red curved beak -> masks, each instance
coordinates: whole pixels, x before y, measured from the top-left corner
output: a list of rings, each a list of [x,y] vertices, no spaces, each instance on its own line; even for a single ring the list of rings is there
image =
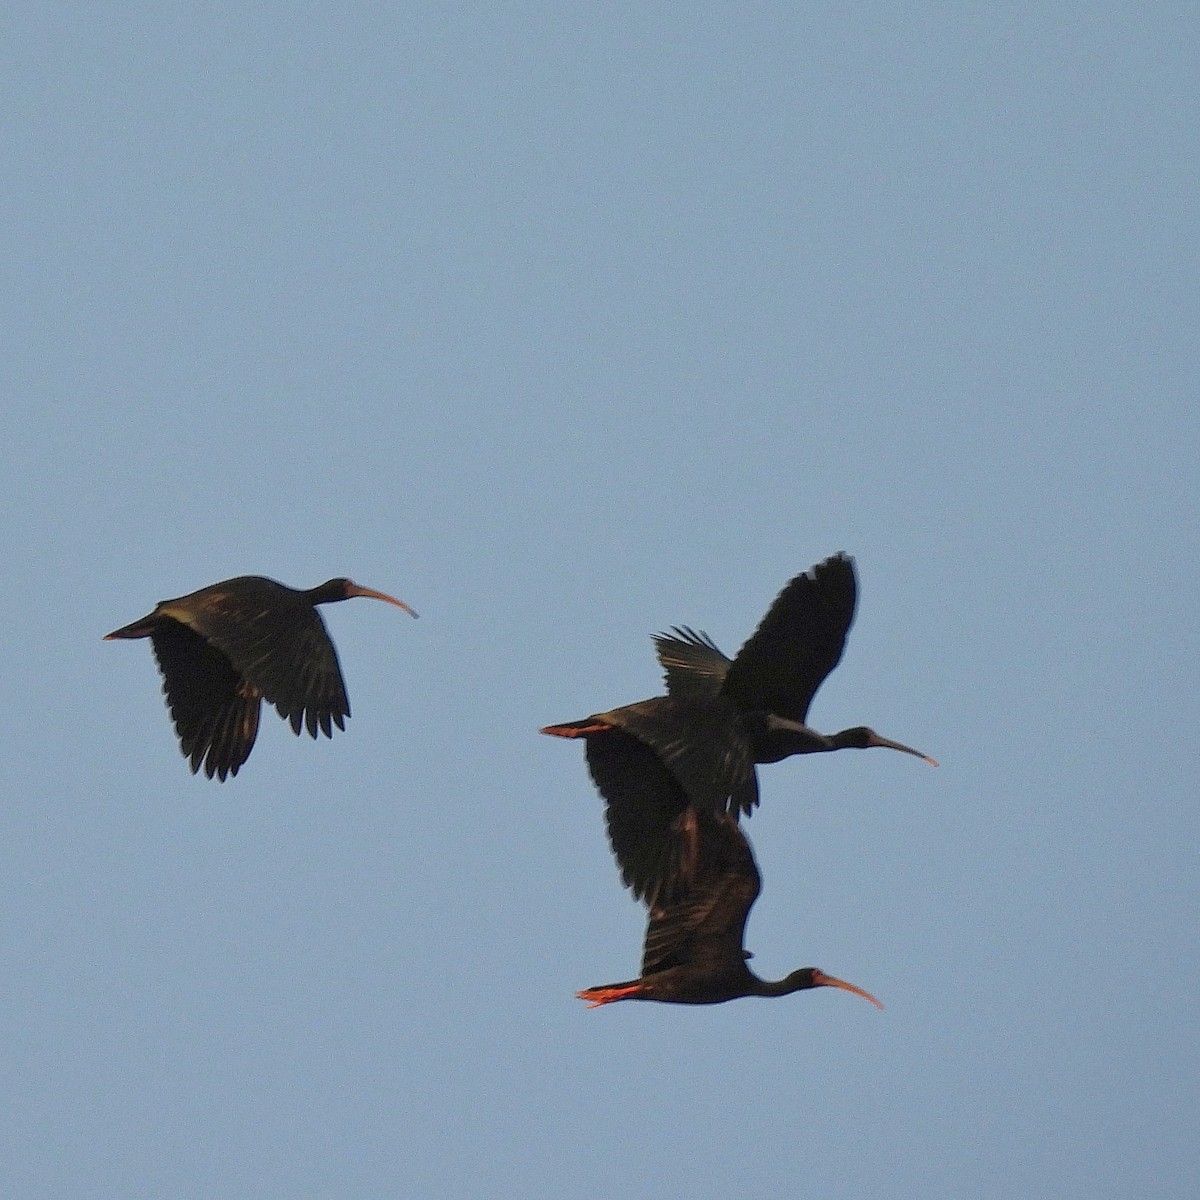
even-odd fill
[[[858,986],[843,980],[828,975],[818,970],[813,970],[814,986],[824,986],[835,987],[855,994],[864,998],[881,1010],[884,1006],[874,996]]]
[[[361,586],[351,582],[347,584],[346,591],[348,597],[361,597],[377,599],[391,604],[400,608],[409,613],[412,617],[417,618],[419,614],[404,602],[392,596],[382,592]]]

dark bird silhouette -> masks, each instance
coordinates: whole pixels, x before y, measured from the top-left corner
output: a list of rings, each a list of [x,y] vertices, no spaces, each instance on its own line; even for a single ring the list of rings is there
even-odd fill
[[[860,725],[826,736],[806,725],[808,709],[819,686],[840,660],[855,608],[857,591],[853,559],[839,553],[790,581],[774,601],[759,626],[732,661],[706,635],[681,626],[655,639],[669,694],[542,729],[544,733],[565,737],[599,738],[618,728],[651,746],[673,772],[694,804],[716,811],[750,812],[759,800],[754,764],[776,762],[788,756],[853,748],[888,747],[936,763],[921,752]]]
[[[385,601],[418,616],[405,602],[339,577],[307,590],[297,590],[261,576],[241,576],[212,585],[179,598],[163,601],[148,616],[106,635],[106,640],[149,638],[163,678],[163,688],[181,746],[194,774],[203,765],[208,778],[235,775],[254,747],[262,699],[272,703],[298,736],[305,725],[311,737],[332,735],[332,724],[343,730],[350,708],[335,648],[315,606],[361,596]]]
[[[745,927],[751,907],[760,893],[761,879],[749,844],[734,818],[686,806],[680,818],[697,849],[697,874],[691,887],[676,902],[651,906],[640,978],[591,988],[576,993],[592,1007],[632,999],[689,1004],[714,1004],[745,996],[780,996],[815,987],[834,987],[860,995],[881,1008],[880,1001],[861,988],[811,967],[798,969],[779,981],[765,981],[749,970],[744,943]]]

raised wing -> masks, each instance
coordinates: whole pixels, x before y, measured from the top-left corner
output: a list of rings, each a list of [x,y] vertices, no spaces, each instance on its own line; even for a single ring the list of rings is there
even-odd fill
[[[207,777],[235,775],[252,750],[258,729],[262,694],[242,678],[225,656],[202,636],[174,620],[167,619],[157,622],[149,637],[163,678],[163,688],[183,753],[189,760],[193,774],[203,764]]]
[[[705,967],[712,976],[732,964],[741,964],[744,959],[744,933],[748,914],[760,891],[761,879],[748,842],[733,817],[715,816],[689,807],[683,821],[695,827],[688,831],[697,846],[696,881],[678,901],[652,908],[644,948],[641,973],[644,977],[675,967],[688,965]]]
[[[662,633],[655,635],[656,653],[662,667],[668,694],[678,699],[701,700],[719,695],[731,662],[705,634],[685,627],[673,627],[670,634]]]
[[[853,560],[844,553],[830,557],[788,583],[770,607],[754,634],[747,640],[730,666],[721,693],[741,711],[761,710],[804,723],[814,694],[840,659],[855,610],[856,584]]]

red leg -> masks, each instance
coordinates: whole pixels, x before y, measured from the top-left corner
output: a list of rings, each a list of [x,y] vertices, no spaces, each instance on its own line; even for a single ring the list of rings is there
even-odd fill
[[[577,993],[578,998],[589,1001],[589,1008],[595,1007],[620,1000],[639,996],[642,990],[640,982],[616,986],[603,986],[586,989]]]

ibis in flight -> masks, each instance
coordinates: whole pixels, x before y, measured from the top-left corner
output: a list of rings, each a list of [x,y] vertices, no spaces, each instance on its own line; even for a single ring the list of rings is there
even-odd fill
[[[163,689],[184,755],[195,774],[203,764],[206,775],[221,780],[236,774],[251,752],[257,734],[262,699],[272,703],[298,736],[304,726],[315,739],[319,730],[331,737],[333,724],[342,730],[350,708],[335,648],[316,606],[362,596],[384,601],[417,616],[405,602],[338,576],[312,589],[298,590],[261,576],[242,576],[217,583],[181,597],[160,602],[150,614],[105,636],[106,640],[149,638],[163,678]]]

